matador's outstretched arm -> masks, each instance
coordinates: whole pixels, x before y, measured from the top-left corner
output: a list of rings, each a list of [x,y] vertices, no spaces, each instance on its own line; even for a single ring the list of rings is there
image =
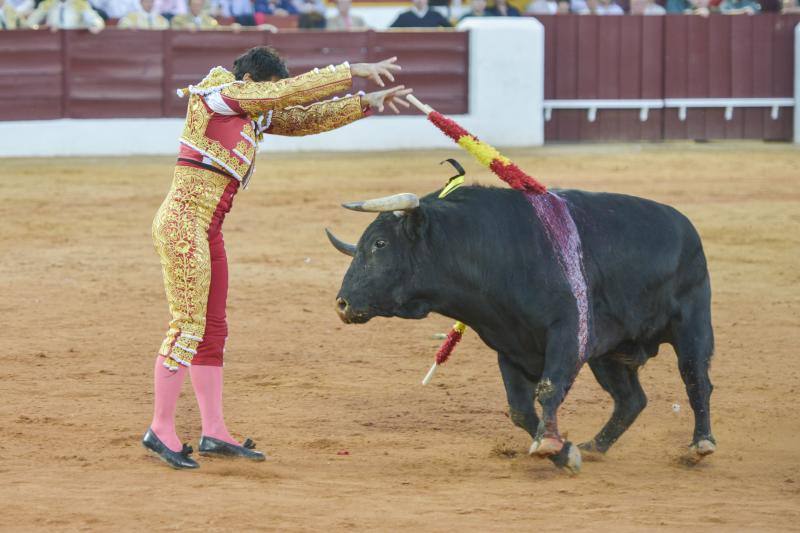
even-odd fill
[[[269,118],[269,124],[264,133],[286,136],[302,136],[325,132],[344,126],[362,118],[368,114],[368,108],[363,106],[359,94],[342,98],[315,103],[308,106],[294,106],[281,110],[274,111]]]
[[[268,123],[261,131],[265,133],[288,136],[302,136],[325,132],[339,128],[371,114],[372,110],[383,111],[385,106],[390,107],[396,114],[398,110],[395,104],[407,105],[403,98],[413,91],[402,86],[392,88],[367,94],[363,94],[319,102],[308,106],[294,106],[281,110],[269,113],[266,119]]]
[[[329,97],[349,89],[353,81],[349,63],[343,63],[337,66],[331,66],[311,71],[297,76],[276,81],[267,81],[259,82],[249,81],[233,83],[222,89],[221,96],[232,109],[254,116],[297,105],[309,104]]]

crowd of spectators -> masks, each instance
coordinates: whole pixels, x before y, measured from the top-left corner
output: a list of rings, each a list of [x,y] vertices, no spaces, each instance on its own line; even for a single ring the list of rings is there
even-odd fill
[[[122,28],[160,30],[169,28],[194,30],[233,29],[252,27],[273,31],[277,28],[267,21],[273,17],[293,17],[297,19],[297,26],[304,28],[324,28],[326,24],[324,0],[0,0],[0,30],[45,27],[53,29],[88,29],[92,31],[100,31],[110,23]],[[337,21],[341,26],[357,28],[359,23],[363,26],[363,20],[349,16],[348,9],[344,8],[341,19]],[[350,0],[339,0],[343,4]]]
[[[0,0],[0,30],[46,27],[53,29],[85,29],[98,33],[108,24],[117,24],[120,28],[158,30],[170,28],[194,31],[220,29],[239,30],[245,26],[262,30],[277,31],[275,17],[294,17],[297,27],[337,30],[362,30],[368,28],[363,18],[351,12],[352,0],[335,0],[336,15],[326,18],[325,0]],[[394,28],[425,28],[448,27],[467,17],[516,17],[524,15],[568,14],[622,15],[627,13],[641,15],[685,14],[708,15],[712,13],[733,14],[754,14],[767,11],[777,11],[785,13],[800,13],[800,0],[469,0],[469,10],[460,17],[453,17],[448,8],[441,9],[441,0],[437,0],[437,7],[429,7],[429,0],[411,0],[411,8],[400,13],[390,26]]]

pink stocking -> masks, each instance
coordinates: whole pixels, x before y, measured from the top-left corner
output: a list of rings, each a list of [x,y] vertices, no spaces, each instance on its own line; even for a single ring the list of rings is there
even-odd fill
[[[154,372],[154,413],[150,428],[163,443],[173,451],[178,452],[182,449],[182,444],[176,433],[175,426],[175,412],[177,403],[187,371],[186,367],[180,367],[177,372],[172,372],[163,366],[164,356],[157,356]]]
[[[202,418],[202,436],[212,437],[236,445],[241,445],[229,433],[224,422],[223,411],[223,368],[219,366],[207,366],[193,365],[190,370],[192,383]]]

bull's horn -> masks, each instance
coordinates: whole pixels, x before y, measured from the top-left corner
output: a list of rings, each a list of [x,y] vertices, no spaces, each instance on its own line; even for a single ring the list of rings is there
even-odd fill
[[[419,207],[419,199],[414,193],[401,193],[395,195],[364,201],[341,204],[344,208],[356,211],[369,212],[409,211]]]
[[[327,227],[325,231],[328,238],[331,243],[336,249],[342,253],[351,257],[355,255],[356,250],[356,246],[345,242],[340,240],[335,236],[332,233]]]

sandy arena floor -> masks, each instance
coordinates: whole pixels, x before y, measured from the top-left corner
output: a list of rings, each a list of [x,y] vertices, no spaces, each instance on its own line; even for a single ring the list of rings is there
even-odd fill
[[[414,153],[263,155],[251,189],[238,197],[224,228],[232,276],[229,300],[230,337],[227,354],[226,413],[233,434],[252,437],[273,459],[261,464],[203,459],[199,472],[174,472],[147,455],[138,442],[151,417],[151,369],[168,318],[158,261],[150,241],[150,222],[169,185],[173,158],[0,160],[0,318],[0,530],[288,530],[525,531],[548,530],[784,530],[800,528],[800,421],[795,404],[800,393],[800,269],[800,151],[787,145],[722,144],[560,147],[508,153],[548,185],[632,193],[675,205],[691,218],[704,238],[712,275],[717,351],[713,367],[713,424],[718,453],[697,467],[685,467],[678,459],[691,437],[692,419],[672,350],[667,347],[641,371],[650,405],[603,462],[586,462],[581,476],[571,477],[525,454],[531,440],[509,422],[495,356],[471,332],[428,388],[419,385],[440,342],[431,336],[448,328],[451,320],[436,315],[423,321],[377,319],[364,326],[344,326],[331,305],[349,261],[328,245],[322,229],[331,225],[342,238],[355,241],[372,217],[340,209],[340,202],[404,191],[426,193],[442,185],[451,171],[437,164],[446,157],[459,156],[473,180],[492,185],[499,182],[458,150]],[[561,411],[561,427],[577,442],[593,436],[610,413],[611,402],[586,367]],[[188,380],[177,412],[181,437],[197,442],[200,418]]]

